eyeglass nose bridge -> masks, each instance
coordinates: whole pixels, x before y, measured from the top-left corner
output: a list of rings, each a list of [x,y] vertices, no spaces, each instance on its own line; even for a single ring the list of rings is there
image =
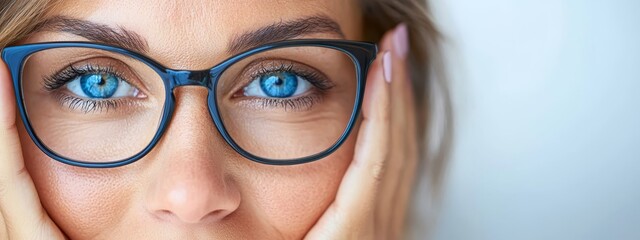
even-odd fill
[[[197,71],[175,70],[165,70],[170,79],[171,85],[171,91],[177,87],[182,86],[201,86],[205,87],[210,88],[211,84],[212,78],[210,71]]]

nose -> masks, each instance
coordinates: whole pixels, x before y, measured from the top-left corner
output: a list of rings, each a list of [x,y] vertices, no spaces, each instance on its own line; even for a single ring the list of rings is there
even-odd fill
[[[225,169],[224,159],[219,156],[231,156],[221,151],[228,151],[224,146],[221,138],[214,127],[206,105],[206,89],[194,87],[184,87],[176,90],[176,106],[173,119],[162,140],[156,148],[158,153],[154,155],[155,159],[151,160],[152,178],[146,198],[147,211],[160,220],[174,223],[193,224],[205,223],[209,224],[221,221],[234,212],[239,206],[241,197],[237,186]]]

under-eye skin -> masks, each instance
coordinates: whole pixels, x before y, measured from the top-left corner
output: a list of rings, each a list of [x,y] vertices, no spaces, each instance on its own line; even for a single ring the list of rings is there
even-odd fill
[[[46,91],[53,95],[56,100],[62,105],[72,110],[78,110],[84,113],[99,112],[106,112],[117,109],[124,105],[134,105],[136,99],[141,99],[146,98],[146,95],[128,81],[121,72],[117,71],[113,66],[109,66],[105,67],[97,65],[86,64],[80,67],[70,65],[59,71],[49,76],[43,76],[44,81],[43,84]]]
[[[266,60],[260,59],[249,64],[242,74],[243,78],[249,80],[243,80],[244,87],[237,92],[233,97],[238,98],[247,106],[264,110],[271,109],[283,109],[286,111],[304,111],[309,110],[316,104],[320,103],[326,95],[327,91],[334,87],[334,84],[327,76],[316,69],[302,64],[287,60]]]

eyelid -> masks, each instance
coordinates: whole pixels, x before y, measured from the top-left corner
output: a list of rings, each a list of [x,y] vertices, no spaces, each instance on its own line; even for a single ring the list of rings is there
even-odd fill
[[[125,81],[133,87],[137,89],[146,96],[150,96],[149,90],[144,86],[143,82],[137,72],[128,65],[120,60],[114,58],[102,56],[103,57],[94,57],[82,59],[66,65],[63,69],[59,70],[52,74],[48,75],[55,78],[63,74],[71,72],[100,73],[105,73],[112,74],[122,80]],[[47,89],[51,91],[58,89],[63,86],[56,86],[56,89]],[[49,81],[49,77],[45,77],[45,81]],[[109,61],[102,63],[97,63],[100,61]]]
[[[327,90],[335,86],[335,83],[321,71],[306,64],[295,61],[282,58],[258,58],[253,60],[242,69],[238,76],[242,80],[236,83],[232,83],[235,85],[227,94],[232,96],[258,77],[265,74],[285,69],[298,74],[301,74],[304,79],[309,81],[312,85],[320,90]]]

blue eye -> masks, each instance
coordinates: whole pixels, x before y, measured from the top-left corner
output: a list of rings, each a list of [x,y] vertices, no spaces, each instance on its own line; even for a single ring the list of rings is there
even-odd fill
[[[263,91],[270,97],[281,98],[286,98],[292,96],[295,92],[298,86],[298,80],[295,74],[285,72],[280,73],[276,73],[267,75],[260,77],[260,86]]]
[[[116,91],[118,89],[119,81],[115,76],[108,74],[88,74],[80,77],[80,86],[82,90],[88,97],[93,98],[108,98],[112,96]]]
[[[311,88],[309,81],[291,72],[275,72],[273,73],[269,73],[258,77],[251,82],[248,86],[244,88],[244,96],[252,96],[274,98],[287,98],[303,94]]]
[[[67,83],[67,89],[74,94],[80,97],[94,99],[102,99],[122,97],[136,97],[139,92],[137,89],[115,75],[107,73],[87,73],[79,76]]]

